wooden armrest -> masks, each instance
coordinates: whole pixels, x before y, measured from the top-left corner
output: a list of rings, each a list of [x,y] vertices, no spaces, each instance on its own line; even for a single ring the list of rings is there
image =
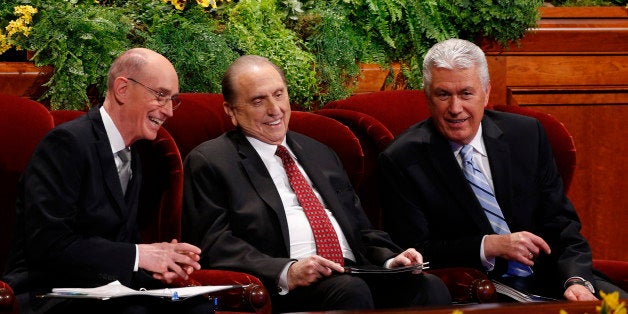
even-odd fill
[[[452,297],[452,301],[458,303],[483,303],[496,301],[497,297],[495,287],[491,280],[487,276],[486,274],[476,269],[460,267],[454,268],[430,269],[428,272],[437,276],[442,280],[448,288]]]
[[[271,313],[271,303],[269,294],[259,279],[251,275],[239,272],[223,270],[204,270],[195,271],[187,281],[180,280],[173,283],[173,286],[183,287],[188,286],[213,285],[242,285],[241,288],[221,291],[211,294],[217,298],[219,302],[218,307],[221,311],[252,312],[259,313]]]
[[[2,281],[0,281],[0,309],[12,309],[15,302],[15,298],[14,293],[12,289],[9,285]]]

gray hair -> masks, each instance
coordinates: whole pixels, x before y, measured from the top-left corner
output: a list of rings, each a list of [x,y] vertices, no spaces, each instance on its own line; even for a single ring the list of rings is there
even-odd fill
[[[467,69],[473,67],[477,67],[481,83],[485,90],[488,88],[490,80],[487,62],[484,52],[478,46],[471,42],[466,40],[453,38],[438,43],[431,47],[425,56],[423,62],[423,87],[426,93],[430,92],[425,87],[431,86],[432,76],[432,71],[436,68],[442,68],[451,70],[458,69]]]

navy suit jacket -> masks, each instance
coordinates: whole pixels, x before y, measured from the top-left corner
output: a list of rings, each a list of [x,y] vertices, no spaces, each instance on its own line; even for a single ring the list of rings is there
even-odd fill
[[[396,242],[403,246],[416,247],[434,267],[466,266],[484,270],[480,257],[480,246],[483,235],[494,233],[476,197],[468,184],[447,140],[438,132],[431,118],[411,127],[397,138],[380,156],[379,161],[382,178],[382,195],[386,228]],[[555,289],[561,288],[567,278],[577,275],[593,282],[591,252],[587,242],[580,233],[581,224],[574,208],[565,195],[562,183],[543,127],[537,120],[523,116],[486,110],[482,121],[484,142],[486,147],[497,199],[512,232],[529,231],[543,238],[550,246],[552,252],[550,256],[543,255],[537,260],[534,269],[538,277],[547,277]],[[498,258],[494,272],[497,276],[506,270],[506,261]]]
[[[258,154],[240,130],[233,130],[195,148],[186,158],[184,168],[185,173],[183,235],[185,241],[199,245],[202,250],[201,266],[236,270],[253,274],[262,280],[268,288],[275,286],[282,270],[290,260],[288,224],[281,199],[267,169]],[[330,148],[304,135],[289,131],[287,135],[287,143],[338,221],[359,264],[383,265],[385,261],[401,251],[384,232],[372,229],[338,157]]]
[[[19,194],[16,209],[16,235],[5,278],[17,294],[37,290],[46,290],[53,287],[87,287],[101,285],[116,280],[127,286],[131,285],[136,251],[133,243],[139,243],[139,233],[136,220],[141,171],[137,153],[133,152],[132,165],[133,177],[127,189],[126,197],[123,195],[110,145],[98,107],[88,113],[49,132],[38,145],[19,183]]]

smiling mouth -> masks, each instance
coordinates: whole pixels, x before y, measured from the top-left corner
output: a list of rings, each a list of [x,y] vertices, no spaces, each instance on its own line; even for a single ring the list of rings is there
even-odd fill
[[[461,119],[446,119],[447,122],[453,124],[458,124],[466,122],[469,118],[468,116],[467,118]]]
[[[281,123],[281,119],[276,120],[271,122],[263,123],[270,126],[275,126],[280,124]]]
[[[149,120],[154,124],[157,126],[161,126],[165,121],[166,120],[156,118],[154,117],[150,117],[149,115]]]

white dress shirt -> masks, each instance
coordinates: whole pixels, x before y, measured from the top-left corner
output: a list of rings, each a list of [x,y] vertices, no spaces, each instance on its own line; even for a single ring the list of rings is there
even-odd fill
[[[306,215],[290,185],[288,177],[280,157],[275,155],[277,145],[268,144],[252,137],[247,137],[248,140],[259,155],[268,170],[280,196],[283,204],[288,224],[289,238],[290,246],[289,251],[291,259],[299,260],[316,254],[316,246],[312,230]],[[355,257],[337,221],[312,183],[307,174],[303,169],[298,160],[287,144],[285,138],[282,144],[286,148],[294,159],[299,169],[313,190],[316,196],[323,206],[336,232],[343,254],[344,258],[355,261]],[[279,278],[278,283],[280,294],[288,294],[287,274],[288,269],[292,262],[285,266]]]
[[[113,121],[102,105],[99,109],[102,118],[106,133],[110,143],[113,157],[118,171],[122,165],[122,161],[116,153],[121,150],[126,148],[124,141],[121,134],[115,125]],[[138,271],[139,266],[139,252],[138,247],[136,244],[135,247],[136,255],[135,253],[134,271]]]

